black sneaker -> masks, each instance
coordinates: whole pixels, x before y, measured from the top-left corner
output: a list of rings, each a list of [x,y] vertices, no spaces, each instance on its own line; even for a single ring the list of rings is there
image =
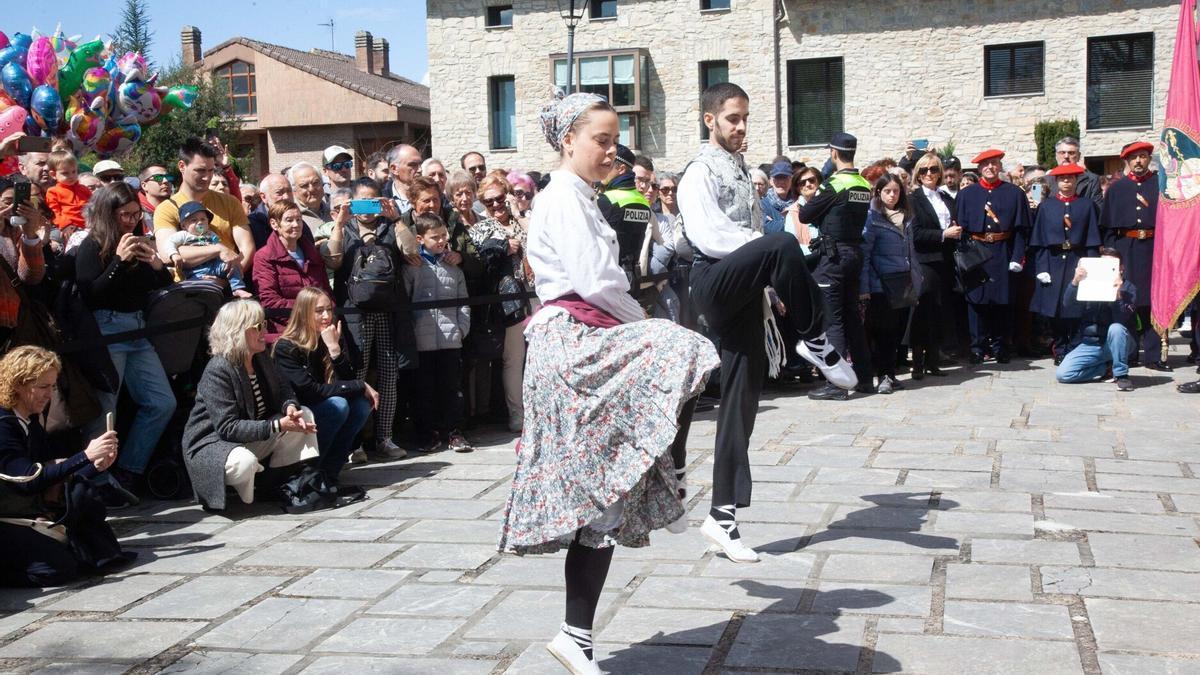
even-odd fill
[[[827,384],[823,387],[813,391],[807,395],[810,400],[830,400],[843,401],[848,400],[849,396],[847,391],[832,384]]]
[[[450,433],[448,439],[448,448],[452,451],[459,453],[466,453],[471,452],[475,449],[465,438],[461,433],[456,431]]]
[[[1128,376],[1119,376],[1115,378],[1116,385],[1119,391],[1133,391],[1134,386]]]
[[[1150,370],[1161,372],[1173,372],[1173,367],[1169,366],[1166,362],[1160,361],[1146,364],[1145,367]]]

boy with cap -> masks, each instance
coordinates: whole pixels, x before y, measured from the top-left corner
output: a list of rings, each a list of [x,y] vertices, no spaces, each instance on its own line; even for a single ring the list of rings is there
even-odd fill
[[[1029,310],[1049,318],[1053,337],[1053,351],[1056,366],[1062,362],[1080,316],[1079,303],[1064,303],[1065,295],[1080,258],[1096,256],[1101,242],[1098,226],[1099,208],[1091,199],[1077,197],[1076,192],[1078,179],[1086,170],[1077,164],[1064,164],[1054,168],[1046,174],[1057,180],[1058,193],[1051,199],[1044,200],[1038,209],[1029,243],[1035,263],[1036,284]]]
[[[1000,363],[1009,362],[1012,325],[1012,296],[1015,285],[1011,277],[1023,271],[1027,236],[1031,221],[1028,199],[1023,190],[1000,179],[1001,161],[1005,154],[1002,150],[989,148],[972,159],[980,171],[980,182],[965,187],[957,194],[956,219],[974,245],[983,247],[991,253],[989,260],[969,278],[963,280],[968,308],[968,320],[971,343],[970,364],[980,364],[989,353]]]
[[[254,296],[247,290],[243,279],[240,265],[236,264],[240,259],[240,255],[221,244],[220,237],[209,228],[214,215],[200,203],[195,201],[185,202],[179,209],[180,230],[170,234],[163,246],[175,268],[177,280],[186,279],[227,278],[233,296],[239,298],[250,298]],[[182,256],[177,250],[182,246],[215,246],[222,247],[219,256],[198,264],[186,267]]]
[[[1137,289],[1137,311],[1136,332],[1139,337],[1147,369],[1163,371],[1172,370],[1162,359],[1160,337],[1153,329],[1150,322],[1151,286],[1157,206],[1159,197],[1159,184],[1156,172],[1150,170],[1152,144],[1145,142],[1134,142],[1124,146],[1120,154],[1126,165],[1126,172],[1120,179],[1110,184],[1102,203],[1099,225],[1104,243],[1120,253],[1129,279]],[[1136,350],[1129,361],[1135,367],[1140,362]]]

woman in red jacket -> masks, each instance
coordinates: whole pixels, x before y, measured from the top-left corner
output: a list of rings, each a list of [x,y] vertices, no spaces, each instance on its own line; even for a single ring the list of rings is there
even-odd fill
[[[301,289],[313,285],[331,293],[323,259],[310,238],[303,237],[304,223],[299,206],[290,200],[281,200],[272,205],[268,213],[270,226],[273,232],[266,244],[254,254],[253,277],[262,306],[267,309],[292,308]],[[284,318],[270,319],[267,341],[272,344],[283,331],[288,319]]]

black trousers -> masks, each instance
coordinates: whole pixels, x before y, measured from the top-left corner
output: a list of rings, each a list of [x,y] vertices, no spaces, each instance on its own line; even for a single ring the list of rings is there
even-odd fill
[[[824,329],[821,307],[814,301],[818,297],[797,240],[788,233],[774,233],[749,242],[719,261],[697,261],[691,271],[691,298],[712,330],[716,332],[720,349],[722,394],[716,433],[712,498],[714,505],[750,506],[752,483],[748,453],[749,440],[755,423],[759,399],[766,377],[767,364],[764,341],[763,290],[771,285],[779,295],[801,336],[807,338],[816,337]]]
[[[5,542],[5,549],[0,561],[0,587],[40,587],[60,585],[75,579],[79,573],[79,566],[68,545],[34,532],[31,528],[0,522],[0,541]]]
[[[463,422],[464,401],[462,390],[462,366],[461,349],[432,350],[419,352],[419,363],[416,373],[417,394],[413,397],[414,413],[414,423],[420,442],[426,442],[434,431],[444,434],[459,430]]]
[[[915,372],[918,365],[935,368],[940,366],[940,351],[945,308],[943,303],[946,290],[945,285],[948,271],[942,261],[920,264],[923,277],[923,287],[917,305],[912,311],[912,317],[909,327],[910,343],[913,353],[913,367]]]
[[[1139,338],[1143,354],[1141,363],[1146,364],[1162,361],[1162,338],[1154,329],[1151,320],[1151,308],[1139,306],[1137,312],[1141,327]]]
[[[894,309],[890,305],[884,293],[872,294],[868,314],[873,359],[877,376],[881,378],[888,376],[894,379],[896,375],[897,356],[908,325],[909,308]]]
[[[968,303],[968,321],[971,338],[971,351],[981,356],[989,353],[995,357],[1000,357],[1009,355],[1013,326],[1011,305]]]
[[[849,357],[860,383],[870,383],[874,374],[871,366],[870,349],[859,310],[860,278],[863,262],[861,249],[857,246],[838,243],[835,255],[822,257],[813,275],[824,296],[828,339],[843,357]]]

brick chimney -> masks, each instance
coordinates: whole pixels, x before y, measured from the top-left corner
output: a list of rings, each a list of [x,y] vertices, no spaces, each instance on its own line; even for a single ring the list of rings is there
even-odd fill
[[[389,74],[390,67],[389,44],[387,38],[380,38],[374,44],[374,73],[379,75],[386,76]]]
[[[191,26],[184,26],[181,31],[182,60],[184,65],[193,66],[199,63],[202,59],[202,49],[201,32],[198,28]]]
[[[375,72],[375,55],[373,43],[373,38],[370,32],[366,31],[358,31],[355,35],[355,60],[356,66],[360,71],[371,73]]]

